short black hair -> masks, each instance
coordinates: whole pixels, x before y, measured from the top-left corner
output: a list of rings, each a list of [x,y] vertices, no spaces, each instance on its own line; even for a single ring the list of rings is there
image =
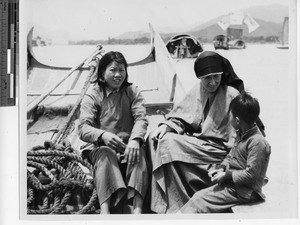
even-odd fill
[[[259,115],[260,111],[260,107],[259,103],[257,99],[252,97],[249,93],[243,91],[231,101],[230,105],[230,109],[233,115],[238,117],[249,125],[255,123]]]
[[[105,84],[104,73],[107,67],[111,62],[115,61],[115,62],[123,64],[125,68],[126,76],[125,80],[121,86],[121,87],[130,85],[132,84],[128,82],[128,71],[127,73],[128,64],[124,56],[121,52],[115,51],[112,51],[108,52],[101,58],[99,62],[98,73],[98,78],[97,82],[98,82],[100,86]]]

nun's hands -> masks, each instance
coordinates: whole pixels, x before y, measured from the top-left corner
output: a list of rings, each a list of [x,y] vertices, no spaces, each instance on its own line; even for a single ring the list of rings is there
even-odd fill
[[[152,138],[155,142],[156,141],[163,138],[164,135],[168,132],[170,132],[174,130],[168,126],[164,124],[160,126],[155,130],[154,130],[152,134]]]

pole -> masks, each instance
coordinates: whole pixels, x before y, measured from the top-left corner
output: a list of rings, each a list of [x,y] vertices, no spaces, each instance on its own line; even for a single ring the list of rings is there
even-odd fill
[[[30,103],[27,107],[27,114],[31,112],[34,109],[47,97],[65,80],[76,70],[82,66],[88,59],[95,56],[101,52],[99,51],[103,48],[102,47],[101,45],[98,45],[96,50],[89,56],[84,59],[80,64],[75,66],[71,68],[67,74],[59,81],[54,85],[46,92],[39,97],[34,101]]]

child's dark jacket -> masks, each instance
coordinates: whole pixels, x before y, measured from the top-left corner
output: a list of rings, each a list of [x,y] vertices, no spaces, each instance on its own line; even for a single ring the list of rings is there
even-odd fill
[[[234,146],[227,156],[220,165],[223,165],[232,172],[232,179],[237,192],[242,198],[250,199],[254,191],[263,199],[265,199],[265,196],[262,192],[262,188],[265,179],[271,151],[271,147],[266,140],[259,130],[257,126],[255,126],[242,134],[239,131],[234,145]]]

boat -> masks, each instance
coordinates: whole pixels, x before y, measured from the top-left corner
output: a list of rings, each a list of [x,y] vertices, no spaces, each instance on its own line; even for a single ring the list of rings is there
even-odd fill
[[[279,49],[289,49],[289,17],[285,17],[283,22],[282,31],[280,37],[280,45],[276,47]]]
[[[243,39],[243,25],[246,24],[250,33],[257,29],[259,25],[249,14],[245,14],[242,12],[234,12],[222,17],[220,21],[218,21],[218,25],[225,31],[226,31],[226,35],[224,34],[217,35],[213,40],[213,43],[215,50],[220,49],[226,49],[224,50],[233,49],[244,49],[246,48],[246,44],[244,40]]]
[[[203,47],[199,40],[194,36],[193,35],[182,33],[184,34],[178,34],[170,38],[167,42],[166,46],[169,52],[173,58],[193,58],[197,57],[199,53],[203,52]]]
[[[244,41],[240,39],[231,40],[229,39],[228,43],[229,49],[245,49],[246,47],[246,45]]]
[[[53,66],[40,62],[35,55],[31,43],[33,28],[28,32],[27,59],[27,156],[27,214],[90,214],[99,213],[99,206],[96,192],[93,182],[93,172],[92,165],[79,154],[80,147],[86,143],[80,140],[77,134],[77,128],[80,104],[84,95],[88,89],[91,82],[95,80],[96,71],[94,67],[89,67],[88,63],[95,57],[101,57],[106,51],[103,46],[96,46],[94,51],[77,65],[70,67]],[[170,111],[175,103],[179,101],[185,95],[185,91],[176,73],[173,60],[159,34],[154,30],[153,26],[149,24],[151,39],[149,51],[142,59],[128,63],[129,80],[139,87],[145,97],[147,114],[149,122],[149,131],[164,119],[164,115]],[[125,205],[115,211],[115,213],[129,213],[131,208]]]
[[[229,49],[228,40],[227,36],[223,35],[218,35],[214,37],[213,42],[213,43],[215,50],[219,49],[223,49],[227,50]]]
[[[228,28],[227,31],[227,35],[218,35],[214,38],[213,43],[215,50],[220,49],[228,50],[229,49],[244,49],[246,48],[246,44],[245,43],[242,39],[242,29],[236,28]]]

